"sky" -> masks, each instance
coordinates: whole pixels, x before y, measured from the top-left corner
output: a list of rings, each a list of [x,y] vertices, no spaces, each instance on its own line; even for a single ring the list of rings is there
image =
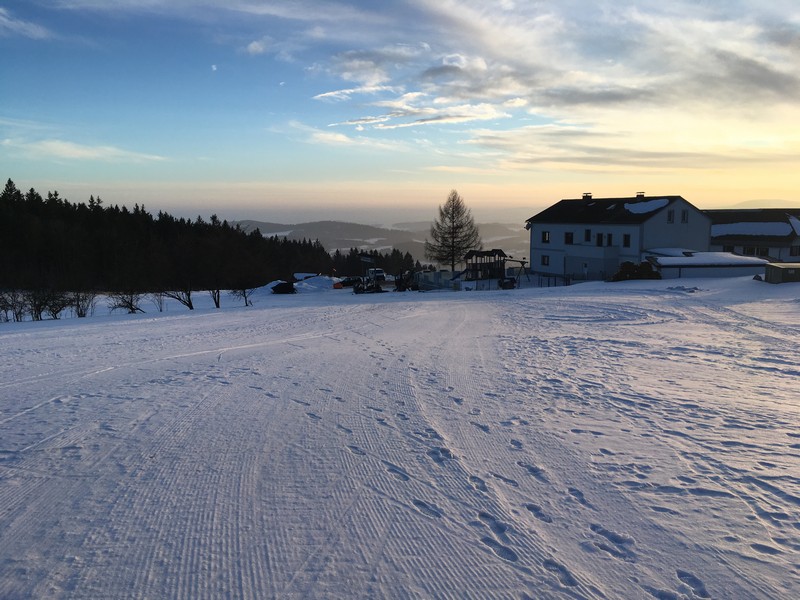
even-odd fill
[[[452,188],[458,190],[478,221],[521,221],[556,201],[590,192],[598,196],[679,194],[701,208],[729,207],[760,199],[767,204],[800,203],[800,4],[797,0],[645,1],[387,0],[383,1],[227,0],[0,0],[0,178],[12,178],[20,189],[54,190],[75,203],[100,195],[105,202],[188,216],[216,214],[230,220],[248,218],[285,223],[330,219],[372,223],[433,219]]]

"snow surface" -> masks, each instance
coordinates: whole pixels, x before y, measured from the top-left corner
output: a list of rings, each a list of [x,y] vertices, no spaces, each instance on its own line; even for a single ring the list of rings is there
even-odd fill
[[[655,199],[644,201],[631,203],[627,203],[623,206],[627,211],[636,214],[644,214],[657,211],[669,204],[669,199],[665,198]]]
[[[332,291],[325,279],[302,282],[296,295],[259,295],[256,306],[0,325],[0,598],[800,598],[800,367],[800,284],[770,285],[745,278],[693,280],[690,288],[670,280],[487,292],[393,293],[357,296],[345,290]]]

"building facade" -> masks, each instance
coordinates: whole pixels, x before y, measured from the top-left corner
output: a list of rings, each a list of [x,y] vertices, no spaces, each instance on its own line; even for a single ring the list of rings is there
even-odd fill
[[[607,198],[593,198],[591,194],[585,194],[579,199],[564,199],[527,220],[527,227],[530,232],[530,267],[532,272],[548,276],[564,277],[573,280],[607,279],[616,273],[622,263],[628,261],[637,264],[644,260],[649,250],[664,248],[684,248],[696,251],[707,251],[709,247],[711,219],[681,196],[647,196],[640,192],[635,197]]]

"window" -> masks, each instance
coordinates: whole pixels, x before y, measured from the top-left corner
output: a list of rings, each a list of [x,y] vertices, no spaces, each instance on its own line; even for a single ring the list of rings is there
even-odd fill
[[[667,211],[667,223],[672,225],[675,221],[675,213],[674,209],[671,209]]]
[[[585,229],[584,236],[584,241],[587,242],[591,242],[591,229]]]
[[[541,265],[544,266],[549,266],[549,255],[541,255]]]
[[[574,243],[574,239],[573,232],[565,232],[564,237],[564,244],[567,245],[571,245]]]
[[[734,253],[734,245],[723,245],[722,250],[724,252]]]
[[[800,256],[800,245],[795,245],[790,247],[790,256]]]
[[[629,234],[623,234],[623,247],[628,248],[631,246],[631,235]]]
[[[612,246],[613,244],[613,236],[610,232],[606,237],[606,245],[608,246]]]
[[[765,247],[759,247],[757,250],[757,255],[760,257],[765,257],[769,255],[769,248]]]
[[[748,256],[755,256],[756,252],[756,247],[746,246],[744,247],[743,248],[743,255]]]
[[[688,223],[689,219],[689,213],[688,209],[683,209],[681,212],[681,223],[685,223],[684,224]]]
[[[550,243],[550,232],[548,231],[542,231],[541,238],[542,243]]]
[[[602,233],[598,233],[596,236],[596,245],[598,246],[602,246],[603,244],[603,235]]]

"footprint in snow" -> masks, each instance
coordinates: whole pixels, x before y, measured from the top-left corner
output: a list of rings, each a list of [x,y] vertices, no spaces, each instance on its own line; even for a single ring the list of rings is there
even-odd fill
[[[594,508],[586,499],[583,492],[575,488],[570,487],[568,490],[569,494],[575,498],[579,503],[589,508]]]
[[[502,544],[493,538],[487,536],[482,538],[481,537],[481,542],[488,546],[499,558],[511,562],[516,562],[519,558],[517,554],[510,548]]]
[[[574,587],[578,585],[577,581],[568,569],[563,565],[551,559],[547,559],[543,564],[545,568],[555,573],[562,585],[569,587]]]
[[[703,582],[697,577],[691,573],[681,570],[677,570],[677,576],[682,582],[690,587],[694,595],[700,598],[711,598],[707,591]]]
[[[525,504],[525,508],[532,513],[534,517],[546,523],[552,523],[554,519],[544,512],[541,506],[534,504]]]
[[[519,487],[519,483],[516,480],[508,478],[496,473],[491,473],[492,476],[506,484],[511,486],[515,488]]]
[[[387,468],[387,472],[402,481],[409,481],[410,477],[403,469],[398,466],[386,461],[382,461]]]
[[[443,513],[438,507],[433,504],[420,500],[414,499],[413,502],[414,506],[423,514],[429,517],[438,518],[442,517]]]
[[[628,548],[635,543],[633,538],[614,532],[596,524],[591,524],[590,528],[593,532],[603,537],[610,545],[604,541],[594,542],[595,547],[605,552],[618,559],[632,559],[634,555],[633,551]]]
[[[535,465],[531,465],[518,460],[517,465],[525,469],[528,473],[539,481],[543,483],[548,483],[550,482],[545,474],[544,469]]]
[[[477,476],[471,475],[469,477],[469,481],[473,488],[481,492],[486,493],[488,492],[488,488],[485,481],[481,478]]]
[[[455,459],[455,457],[451,451],[447,448],[441,447],[437,447],[429,450],[427,453],[433,461],[440,465],[444,464],[446,461]]]
[[[365,456],[366,452],[361,449],[358,446],[350,445],[346,447],[354,454],[361,456]]]
[[[507,539],[506,533],[510,527],[509,525],[498,520],[497,518],[490,514],[485,512],[480,512],[478,516],[481,522],[488,526],[494,535],[506,543]]]
[[[306,412],[307,416],[313,420],[321,420],[322,417],[312,412]]]

